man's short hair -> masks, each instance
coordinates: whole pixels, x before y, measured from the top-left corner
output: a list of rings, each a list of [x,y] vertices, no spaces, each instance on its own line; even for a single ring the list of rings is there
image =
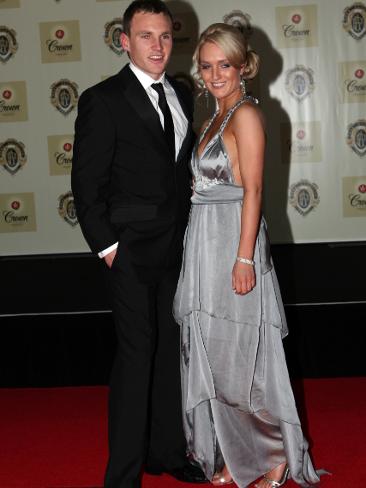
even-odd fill
[[[123,32],[128,36],[130,35],[130,31],[132,19],[135,14],[141,12],[158,14],[162,13],[168,17],[173,23],[173,18],[171,13],[166,4],[161,0],[134,0],[126,9],[123,15]]]

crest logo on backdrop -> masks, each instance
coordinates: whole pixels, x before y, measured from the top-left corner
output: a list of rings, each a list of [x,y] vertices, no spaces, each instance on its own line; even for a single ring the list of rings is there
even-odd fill
[[[0,233],[19,232],[36,231],[36,219],[35,212],[34,193],[18,193],[14,194],[0,194]]]
[[[354,123],[349,125],[347,129],[347,143],[354,152],[360,157],[366,156],[366,119],[360,119]]]
[[[285,85],[287,92],[295,99],[299,102],[301,102],[309,96],[311,95],[314,90],[315,86],[314,81],[314,74],[313,70],[302,65],[297,65],[291,69],[286,72]]]
[[[343,177],[343,217],[366,217],[366,176],[353,176],[349,177]]]
[[[26,93],[26,85],[25,81],[15,81],[9,82],[0,83],[0,122],[15,122],[28,120],[27,96]]]
[[[311,183],[310,181],[303,179],[298,182],[291,185],[290,189],[289,198],[289,202],[303,217],[307,216],[310,212],[316,208],[320,201],[318,187],[315,183]]]
[[[252,34],[252,28],[250,23],[251,17],[240,10],[234,10],[223,17],[223,22],[229,25],[231,25],[237,28],[247,35],[245,36],[248,37]]]
[[[45,22],[40,23],[39,25],[41,44],[42,63],[53,63],[62,62],[81,61],[81,51],[80,36],[79,21],[75,20],[71,20],[69,21]]]
[[[357,2],[352,5],[344,9],[343,22],[343,27],[349,34],[352,37],[356,40],[361,40],[365,36],[366,32],[366,5],[361,2]]]
[[[58,206],[58,210],[60,217],[68,223],[71,227],[75,227],[78,223],[76,212],[73,195],[71,191],[67,192],[67,193],[60,195],[58,199],[59,203]]]
[[[77,106],[78,98],[79,98],[78,91],[78,85],[74,82],[67,79],[61,79],[51,85],[51,97],[50,97],[52,105],[61,113],[66,116]]]
[[[0,26],[0,62],[5,63],[11,59],[18,49],[18,45],[16,37],[16,31],[5,26]]]
[[[122,18],[116,18],[111,21],[106,23],[104,27],[104,40],[107,45],[114,53],[120,56],[124,53],[121,42],[121,36],[123,29]]]
[[[11,175],[15,175],[24,165],[27,161],[27,159],[25,151],[25,147],[23,143],[14,139],[7,139],[6,141],[0,144],[0,165],[2,165],[6,171],[10,173]]]

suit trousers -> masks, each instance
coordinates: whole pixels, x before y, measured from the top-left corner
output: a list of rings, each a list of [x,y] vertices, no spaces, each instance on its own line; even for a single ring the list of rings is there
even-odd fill
[[[109,413],[109,459],[105,477],[105,488],[140,488],[141,471],[145,462],[154,465],[161,465],[167,469],[182,467],[186,461],[186,444],[182,426],[180,372],[180,331],[172,315],[172,305],[179,274],[179,267],[175,266],[160,273],[159,278],[150,283],[143,283],[138,278],[132,265],[126,260],[121,266],[113,266],[108,272],[112,297],[112,305],[118,345],[110,382]]]

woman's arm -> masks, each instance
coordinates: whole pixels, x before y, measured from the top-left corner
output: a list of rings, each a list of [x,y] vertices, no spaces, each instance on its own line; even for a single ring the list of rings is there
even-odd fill
[[[241,218],[241,232],[237,256],[251,260],[253,259],[255,246],[261,214],[265,137],[262,116],[257,108],[249,104],[243,104],[236,112],[233,117],[232,131],[236,141],[240,176],[244,190],[244,195]],[[236,261],[232,274],[232,286],[237,294],[247,294],[255,285],[255,271],[252,265]]]

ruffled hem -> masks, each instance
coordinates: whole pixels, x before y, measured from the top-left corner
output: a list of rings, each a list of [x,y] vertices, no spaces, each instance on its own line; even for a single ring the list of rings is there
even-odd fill
[[[283,462],[288,463],[294,481],[303,487],[312,486],[320,481],[314,469],[307,451],[308,445],[303,436],[287,371],[279,329],[263,324],[259,329],[213,317],[200,311],[194,311],[184,319],[182,326],[182,378],[184,425],[189,452],[199,463],[209,480],[224,462],[238,486],[244,487]]]

